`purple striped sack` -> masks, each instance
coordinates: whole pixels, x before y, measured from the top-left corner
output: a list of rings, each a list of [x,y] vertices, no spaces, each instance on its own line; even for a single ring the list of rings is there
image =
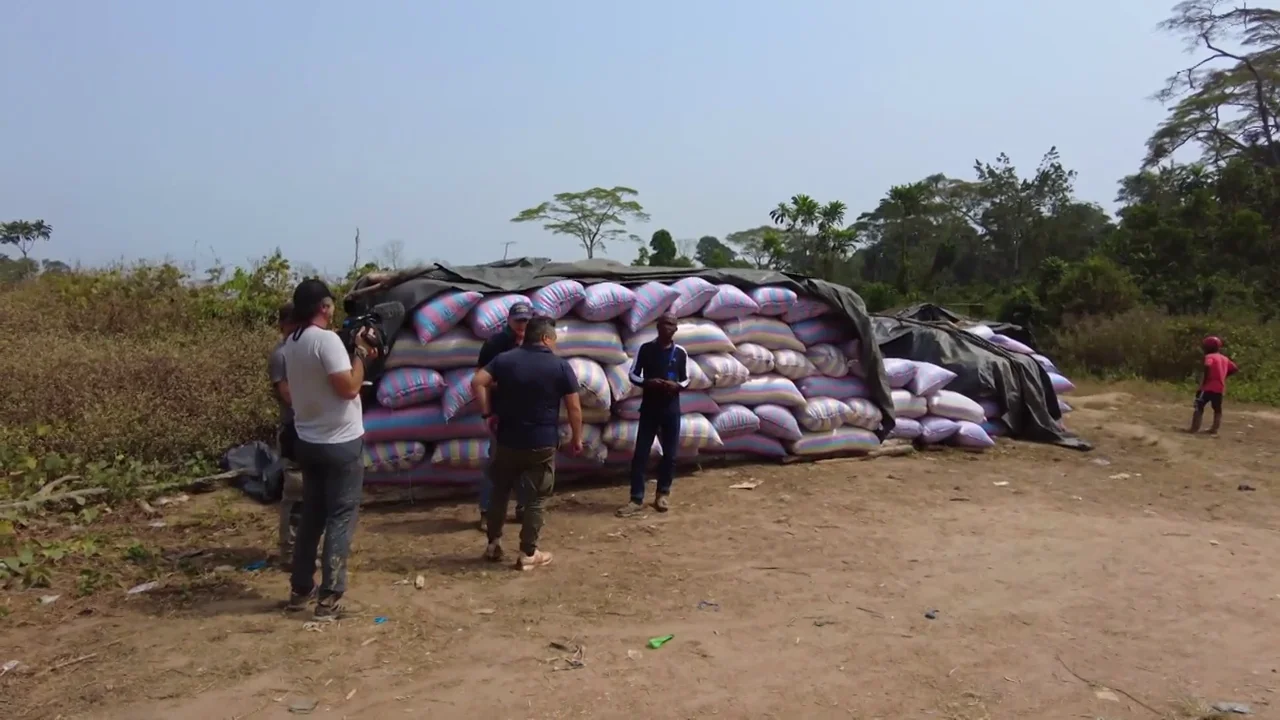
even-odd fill
[[[895,418],[895,425],[889,436],[890,438],[912,440],[919,438],[922,432],[921,424],[915,419],[903,417]]]
[[[871,431],[854,427],[842,427],[830,431],[805,434],[800,440],[791,443],[790,449],[793,454],[800,455],[848,454],[865,453],[880,447],[879,438]]]
[[[554,282],[530,294],[532,310],[537,315],[548,317],[558,320],[566,315],[580,302],[585,298],[585,287],[578,281],[566,279]]]
[[[849,341],[853,333],[840,318],[833,317],[820,317],[792,323],[791,328],[796,338],[807,347],[825,343],[838,345]]]
[[[679,292],[671,287],[659,282],[653,281],[644,284],[635,291],[635,299],[624,320],[624,324],[631,333],[635,333],[644,327],[656,321],[658,317],[667,312],[671,305],[679,298]]]
[[[628,311],[635,302],[635,292],[617,283],[604,282],[586,286],[584,298],[574,311],[580,317],[591,322],[601,322],[613,319]]]
[[[796,384],[802,395],[806,398],[828,397],[841,399],[869,397],[870,393],[864,381],[853,376],[839,378],[816,375],[801,379]]]
[[[715,296],[710,299],[702,311],[703,317],[714,320],[724,320],[735,319],[754,314],[759,308],[758,304],[746,293],[731,284],[720,284]]]
[[[363,453],[364,465],[367,470],[377,472],[389,472],[407,470],[422,462],[426,455],[426,448],[423,443],[416,441],[390,441],[392,442],[369,443],[365,444]]]
[[[464,327],[457,327],[444,333],[428,343],[423,344],[413,332],[402,332],[397,338],[391,349],[384,368],[389,369],[401,367],[425,367],[441,371],[459,367],[474,366],[478,358],[483,342],[474,336],[470,330]]]
[[[410,487],[415,486],[436,487],[461,490],[470,487],[476,487],[484,478],[484,469],[459,468],[446,466],[435,466],[428,463],[422,463],[408,470],[394,471],[370,471],[365,473],[364,484],[368,486],[391,486]]]
[[[385,408],[374,408],[365,413],[363,418],[366,442],[384,442],[402,440],[429,443],[451,438],[466,437],[486,437],[489,433],[487,426],[478,415],[472,415],[449,422],[444,419],[442,407],[437,403],[397,409]]]
[[[437,295],[420,306],[413,314],[413,324],[415,332],[422,343],[427,343],[453,328],[466,317],[483,298],[483,293],[471,291],[449,291]]]
[[[688,317],[701,311],[706,305],[718,292],[718,287],[701,277],[686,277],[674,283],[670,286],[678,292],[679,296],[670,308],[670,312],[678,318]]]
[[[782,320],[787,323],[795,323],[828,314],[831,310],[830,306],[823,302],[809,298],[799,298],[782,316]]]
[[[721,455],[747,455],[774,458],[781,458],[787,455],[786,449],[778,439],[759,433],[751,433],[726,438],[722,436],[722,445],[717,448],[702,448],[699,453]]]
[[[520,294],[507,294],[487,298],[478,303],[472,311],[469,317],[469,325],[475,336],[481,339],[487,339],[501,332],[506,325],[510,309],[514,305],[518,303],[531,304],[529,298]]]
[[[422,404],[439,398],[447,386],[442,374],[433,369],[406,367],[387,371],[378,382],[376,397],[380,405],[391,408],[399,408]]]
[[[760,433],[784,441],[792,441],[799,440],[802,436],[802,432],[798,423],[791,410],[774,404],[761,404],[752,409],[760,420]]]
[[[988,434],[981,425],[966,421],[960,421],[956,432],[950,439],[951,444],[961,448],[972,450],[983,450],[994,446],[995,442]]]
[[[739,436],[758,432],[760,427],[760,418],[752,411],[743,405],[724,405],[720,412],[710,417],[712,425],[723,440]]]
[[[476,368],[464,368],[450,371],[445,374],[446,389],[442,398],[443,418],[448,421],[460,416],[468,414],[478,409],[478,403],[471,384],[476,372]]]
[[[775,286],[762,286],[754,289],[749,293],[750,297],[757,305],[757,315],[776,316],[783,315],[789,311],[799,299],[797,293],[789,289]]]

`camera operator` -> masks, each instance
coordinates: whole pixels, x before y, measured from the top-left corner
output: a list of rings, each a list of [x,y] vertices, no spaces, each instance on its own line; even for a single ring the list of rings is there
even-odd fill
[[[280,307],[277,318],[281,339],[270,355],[269,362],[269,372],[273,393],[279,408],[280,423],[277,449],[283,461],[282,493],[279,508],[278,534],[279,564],[286,570],[291,567],[292,553],[301,511],[302,495],[302,481],[300,469],[296,462],[296,444],[297,436],[286,378],[284,347],[290,335],[297,329],[293,318],[294,312],[292,301]]]
[[[347,579],[347,564],[362,494],[364,433],[360,395],[365,375],[365,364],[375,358],[378,352],[363,331],[355,336],[354,348],[348,349],[337,334],[329,329],[336,307],[330,289],[318,279],[308,279],[299,284],[293,295],[295,329],[284,343],[287,391],[292,401],[297,438],[296,456],[303,475],[303,508],[293,554],[289,610],[302,611],[316,598],[315,620],[335,620],[354,613],[355,607],[343,602]],[[315,584],[315,559],[323,533],[322,576],[318,590]]]

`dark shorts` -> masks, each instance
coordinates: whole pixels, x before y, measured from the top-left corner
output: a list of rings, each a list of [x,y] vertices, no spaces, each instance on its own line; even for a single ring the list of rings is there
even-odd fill
[[[1210,406],[1214,412],[1218,413],[1222,412],[1223,398],[1223,394],[1217,392],[1199,391],[1195,398],[1195,409],[1202,412],[1206,405]]]

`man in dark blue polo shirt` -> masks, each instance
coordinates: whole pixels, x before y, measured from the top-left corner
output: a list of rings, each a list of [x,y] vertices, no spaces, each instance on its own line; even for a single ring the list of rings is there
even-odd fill
[[[529,322],[533,315],[532,309],[528,303],[519,302],[512,305],[508,315],[507,326],[500,332],[485,341],[479,354],[476,367],[484,368],[498,356],[521,345]],[[487,514],[492,488],[492,481],[486,468],[485,476],[481,483],[478,503],[479,509],[479,527],[482,532],[487,532]],[[524,507],[523,499],[518,496],[515,513],[517,522],[521,521]]]
[[[618,517],[630,517],[642,512],[645,493],[645,475],[655,437],[659,440],[662,450],[654,507],[660,512],[669,511],[669,500],[677,455],[681,417],[679,392],[688,386],[687,352],[673,340],[679,325],[673,315],[665,314],[656,322],[657,338],[640,346],[629,374],[632,383],[643,388],[636,444],[631,465],[631,498],[629,503],[618,510]]]
[[[476,373],[472,386],[492,433],[490,474],[494,486],[488,513],[488,545],[483,557],[491,561],[500,561],[503,553],[500,543],[508,500],[513,489],[522,493],[526,503],[520,536],[520,554],[515,565],[523,571],[550,564],[551,554],[538,549],[538,540],[543,521],[543,504],[554,488],[554,461],[559,439],[559,409],[563,400],[572,432],[569,452],[579,454],[583,444],[582,417],[578,379],[568,362],[554,354],[556,339],[555,322],[547,318],[535,318],[529,322],[522,347],[502,354]],[[495,385],[502,389],[495,403],[489,391]]]

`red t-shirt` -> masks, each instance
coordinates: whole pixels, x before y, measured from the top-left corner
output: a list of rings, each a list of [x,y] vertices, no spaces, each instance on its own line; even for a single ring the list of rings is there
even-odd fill
[[[1220,353],[1212,353],[1204,356],[1204,375],[1200,390],[1206,392],[1225,393],[1226,378],[1231,374],[1237,371],[1237,366],[1226,356]]]

